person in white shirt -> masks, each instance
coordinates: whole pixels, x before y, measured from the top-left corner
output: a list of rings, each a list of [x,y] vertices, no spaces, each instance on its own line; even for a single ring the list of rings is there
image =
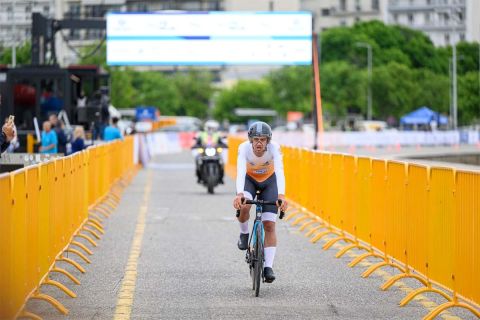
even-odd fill
[[[285,211],[289,205],[285,199],[285,180],[281,150],[279,144],[271,140],[272,136],[272,131],[270,126],[264,122],[256,122],[249,127],[248,136],[249,140],[241,144],[238,149],[237,172],[236,184],[237,194],[233,202],[233,206],[241,211],[238,219],[241,231],[238,246],[240,250],[246,250],[248,246],[249,229],[248,228],[249,213],[251,205],[242,204],[242,198],[252,200],[258,191],[258,198],[267,201],[276,201],[281,200],[280,210]],[[275,228],[277,210],[277,206],[263,205],[262,221],[264,225],[265,235],[265,249],[264,247],[265,261],[264,276],[266,282],[270,283],[275,280],[275,275],[272,268],[276,249],[277,242]]]

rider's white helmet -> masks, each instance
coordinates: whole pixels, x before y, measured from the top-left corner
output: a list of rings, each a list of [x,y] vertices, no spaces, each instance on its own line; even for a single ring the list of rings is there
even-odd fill
[[[217,121],[213,120],[209,120],[205,122],[204,127],[205,131],[217,131],[219,128],[219,123]]]

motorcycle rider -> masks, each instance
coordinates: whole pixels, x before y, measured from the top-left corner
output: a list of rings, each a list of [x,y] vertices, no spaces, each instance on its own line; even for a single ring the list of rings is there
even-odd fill
[[[196,139],[196,142],[193,148],[198,148],[207,146],[220,147],[224,147],[225,145],[219,132],[218,131],[219,127],[219,123],[214,120],[207,120],[204,125],[204,131],[200,132]],[[196,169],[197,183],[201,183],[201,179],[200,166],[201,163],[200,158],[201,154],[197,154],[195,158]],[[221,166],[220,175],[220,179],[219,183],[224,184],[223,178],[224,176],[224,167],[222,161]]]

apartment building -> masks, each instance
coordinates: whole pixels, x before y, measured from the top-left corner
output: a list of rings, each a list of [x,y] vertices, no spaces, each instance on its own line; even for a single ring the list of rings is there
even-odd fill
[[[332,27],[343,26],[350,26],[357,22],[373,20],[380,20],[387,24],[398,24],[421,31],[428,35],[436,46],[444,46],[463,41],[475,41],[480,42],[480,1],[476,0],[301,0],[301,9],[312,12],[314,19],[314,31],[320,32]]]
[[[301,0],[301,9],[303,10],[312,12],[314,23],[314,31],[318,33],[332,27],[345,26],[351,26],[357,22],[373,20],[385,20],[386,5],[387,1],[385,0]]]
[[[13,42],[21,44],[27,39],[31,39],[31,18],[32,12],[39,12],[48,17],[53,17],[55,12],[55,2],[51,0],[2,0],[0,3],[0,47],[11,47]]]
[[[436,46],[444,46],[463,41],[480,41],[480,1],[476,0],[389,0],[387,23],[392,24],[398,24],[422,31],[427,34]]]

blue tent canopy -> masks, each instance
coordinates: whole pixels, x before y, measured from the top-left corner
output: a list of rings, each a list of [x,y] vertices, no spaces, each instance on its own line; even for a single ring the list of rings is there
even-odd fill
[[[447,117],[443,116],[427,107],[424,106],[400,118],[400,123],[404,125],[426,124],[430,124],[432,121],[436,121],[438,125],[445,125],[449,123]]]

